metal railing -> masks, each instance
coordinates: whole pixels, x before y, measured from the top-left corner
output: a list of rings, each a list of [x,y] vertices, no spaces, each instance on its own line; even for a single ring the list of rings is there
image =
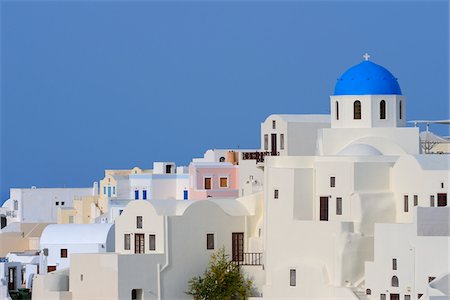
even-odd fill
[[[233,257],[233,261],[237,264],[243,266],[263,266],[262,253],[241,253]]]
[[[264,161],[265,156],[279,156],[280,154],[280,152],[276,152],[264,151],[265,152],[259,151],[255,151],[257,152],[242,152],[242,159],[245,160],[256,160],[258,164],[259,163],[263,163]]]

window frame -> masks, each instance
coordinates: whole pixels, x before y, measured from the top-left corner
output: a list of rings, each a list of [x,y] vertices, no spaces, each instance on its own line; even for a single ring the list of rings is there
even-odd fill
[[[143,216],[136,216],[136,228],[139,229],[143,229]]]
[[[284,150],[285,149],[285,145],[284,134],[280,134],[280,150]]]
[[[386,102],[384,99],[380,101],[379,108],[379,119],[381,120],[385,120],[386,118]]]
[[[290,287],[295,287],[297,283],[296,269],[290,269],[289,275],[291,276],[289,278],[290,282]]]
[[[392,260],[392,270],[397,270],[398,266],[397,264],[397,260],[398,259],[394,258]]]
[[[329,183],[331,188],[337,187],[336,186],[336,177],[334,176],[330,176],[330,183]]]
[[[206,233],[206,250],[214,250],[215,248],[215,237],[214,233]]]
[[[66,248],[61,248],[60,251],[60,258],[68,258],[68,249]]]
[[[361,120],[362,118],[362,105],[360,100],[355,100],[353,103],[353,119],[356,120]]]
[[[131,234],[129,233],[125,233],[124,236],[124,250],[131,250]]]
[[[149,251],[156,251],[156,234],[152,234],[154,233],[150,234],[149,235]],[[152,242],[153,239],[153,244]]]
[[[409,202],[408,195],[404,195],[404,212],[409,212]]]
[[[336,120],[339,120],[339,101],[335,101],[335,116]]]
[[[204,176],[203,179],[203,189],[206,190],[212,190],[213,188],[212,176]],[[206,188],[206,180],[209,179],[210,183],[210,187],[208,188]]]
[[[223,188],[229,188],[229,177],[227,176],[219,176],[219,188],[225,189]],[[225,179],[226,181],[226,185],[224,186],[222,186],[222,179]]]
[[[268,134],[264,134],[264,150],[267,151],[268,151],[269,138],[268,137],[269,135]]]
[[[336,215],[342,215],[343,211],[342,213],[342,197],[336,197]]]
[[[274,199],[279,199],[279,189],[274,189],[274,196],[273,194]]]

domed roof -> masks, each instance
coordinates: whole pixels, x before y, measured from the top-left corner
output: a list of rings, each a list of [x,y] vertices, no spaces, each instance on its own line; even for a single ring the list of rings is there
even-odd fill
[[[382,155],[382,154],[379,150],[374,147],[370,145],[356,143],[358,144],[352,144],[346,147],[339,152],[338,155],[347,156],[375,156]]]
[[[383,67],[370,61],[366,57],[366,60],[350,68],[338,78],[335,88],[334,95],[385,95],[392,94],[401,95],[401,90],[397,80],[390,71]]]

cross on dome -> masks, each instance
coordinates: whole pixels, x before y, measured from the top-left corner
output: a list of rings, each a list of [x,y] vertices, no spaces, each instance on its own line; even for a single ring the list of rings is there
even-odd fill
[[[366,60],[364,61],[368,61],[370,57],[370,55],[366,52],[363,56],[363,58]]]

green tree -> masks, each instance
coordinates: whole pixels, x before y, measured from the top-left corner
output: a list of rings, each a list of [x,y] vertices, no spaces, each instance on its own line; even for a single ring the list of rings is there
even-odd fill
[[[252,290],[252,281],[244,276],[241,271],[240,266],[234,262],[229,260],[229,256],[225,254],[224,248],[220,248],[216,253],[212,254],[207,270],[205,270],[204,275],[192,278],[189,282],[189,286],[187,294],[191,295],[197,300],[223,300],[246,299],[249,297]]]

